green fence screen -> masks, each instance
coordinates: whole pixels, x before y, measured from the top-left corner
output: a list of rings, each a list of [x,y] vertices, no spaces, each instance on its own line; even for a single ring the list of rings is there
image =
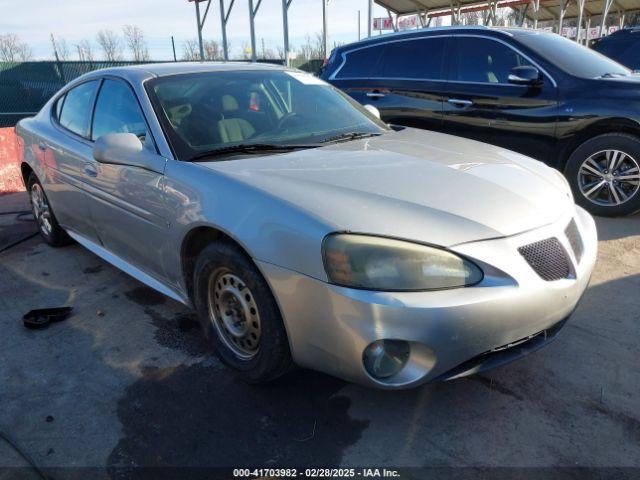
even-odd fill
[[[94,70],[117,66],[133,65],[138,62],[108,62],[104,61],[84,62],[71,61],[63,62],[44,62],[22,62],[18,63],[0,62],[0,128],[13,126],[21,119],[36,114],[51,96],[70,81],[81,75]],[[317,72],[321,66],[322,60],[292,60],[292,66],[313,73]],[[279,60],[268,60],[269,63],[283,63]]]

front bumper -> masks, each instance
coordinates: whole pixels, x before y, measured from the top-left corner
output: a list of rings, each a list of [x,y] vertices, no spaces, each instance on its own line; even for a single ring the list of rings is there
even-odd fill
[[[587,287],[597,254],[597,236],[594,222],[590,215],[577,207],[553,224],[514,236],[457,245],[450,249],[471,259],[483,268],[486,276],[481,283],[472,287],[426,292],[375,292],[340,287],[263,262],[257,262],[271,286],[283,315],[294,361],[301,366],[316,369],[357,383],[383,388],[404,388],[432,381],[456,378],[493,366],[496,362],[483,362],[488,354],[500,351],[501,364],[528,353],[527,345],[539,348],[555,336],[561,324],[572,312]],[[537,274],[518,251],[519,247],[552,237],[557,238],[568,254],[572,270],[570,277],[554,281],[545,281]],[[372,342],[381,339],[405,340],[410,343],[411,351],[407,364],[398,374],[383,380],[374,379],[364,368],[362,358],[364,349]],[[581,261],[577,261],[564,230],[573,217],[576,223],[584,246]],[[513,343],[519,344],[516,349],[501,348]]]

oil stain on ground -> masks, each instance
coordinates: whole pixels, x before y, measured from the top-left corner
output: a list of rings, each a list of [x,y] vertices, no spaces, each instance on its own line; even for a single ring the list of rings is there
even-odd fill
[[[166,296],[146,286],[141,286],[125,292],[126,297],[131,301],[141,306],[151,306],[163,304],[166,302]]]
[[[298,371],[268,386],[247,385],[229,372],[203,363],[166,369],[151,368],[144,371],[143,377],[129,387],[118,405],[118,416],[123,426],[124,436],[113,450],[108,460],[110,478],[133,478],[135,473],[130,466],[153,466],[230,467],[253,466],[269,467],[280,466],[334,466],[340,464],[345,449],[358,441],[369,422],[351,419],[348,414],[351,400],[336,393],[344,386],[344,382],[315,372]]]
[[[159,345],[181,351],[190,356],[196,357],[211,353],[210,348],[204,337],[199,323],[195,314],[186,312],[174,314],[172,317],[168,317],[156,310],[149,307],[145,307],[144,311],[150,318],[155,328],[154,338]]]

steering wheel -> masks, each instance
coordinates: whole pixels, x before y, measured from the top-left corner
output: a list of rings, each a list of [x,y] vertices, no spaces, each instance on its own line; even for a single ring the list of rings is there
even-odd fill
[[[287,123],[291,123],[292,119],[294,122],[300,122],[301,119],[299,115],[295,112],[288,112],[279,120],[276,128],[279,130],[284,129],[284,127]]]

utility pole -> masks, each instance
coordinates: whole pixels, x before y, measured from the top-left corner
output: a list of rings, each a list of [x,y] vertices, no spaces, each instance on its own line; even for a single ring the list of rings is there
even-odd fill
[[[359,9],[358,11],[358,41],[360,41],[361,37],[361,13]]]
[[[368,22],[367,33],[368,37],[371,37],[372,35],[373,12],[373,0],[369,0],[368,5]]]
[[[50,36],[54,52],[54,55],[56,59],[56,62],[60,62],[59,56],[58,54],[57,47],[53,33],[51,33]]]
[[[293,0],[282,0],[283,27],[283,32],[284,54],[284,62],[285,66],[289,67],[289,38],[288,15],[288,10],[292,1]]]
[[[172,35],[171,38],[172,48],[173,52],[174,62],[177,62],[177,59],[175,45],[174,37]]]

